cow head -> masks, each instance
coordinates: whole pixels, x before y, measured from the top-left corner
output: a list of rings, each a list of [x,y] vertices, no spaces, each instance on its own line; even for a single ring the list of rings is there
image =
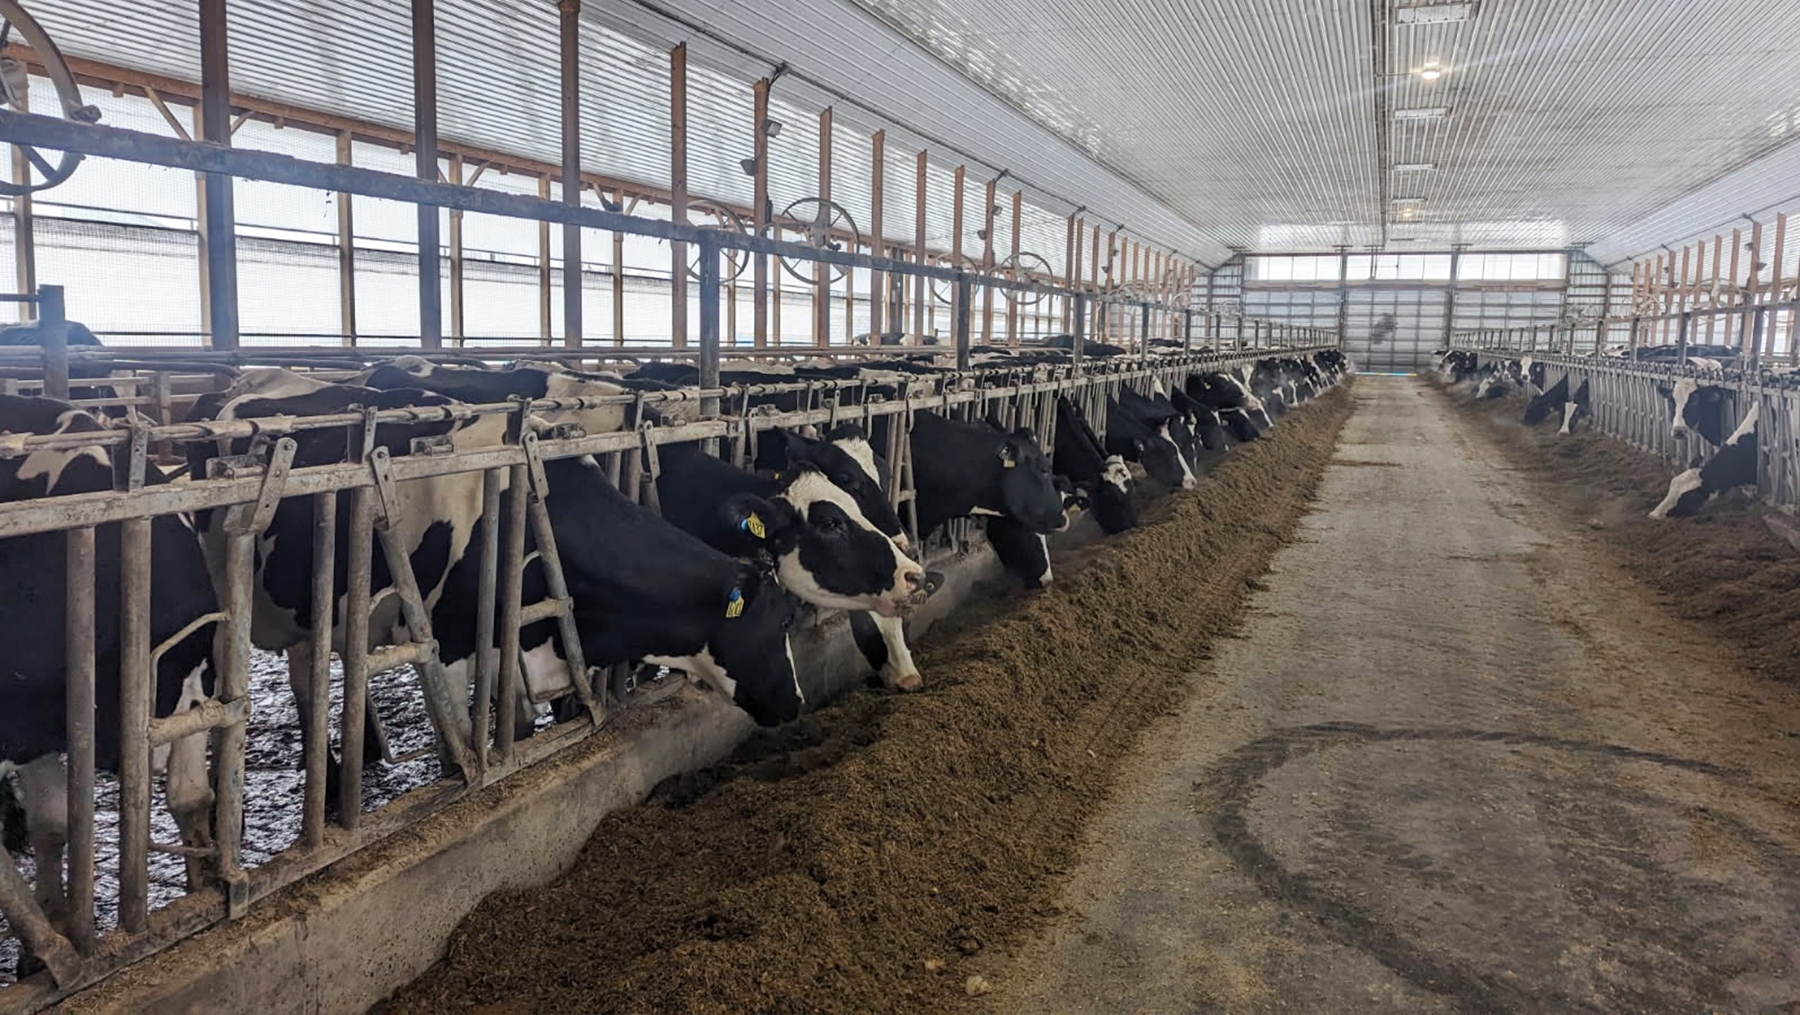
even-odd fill
[[[1056,488],[1049,459],[1040,448],[1030,430],[1022,428],[1001,438],[995,451],[998,462],[998,484],[1003,513],[1018,520],[1033,531],[1041,534],[1063,530],[1067,524],[1061,493]]]
[[[1105,459],[1099,482],[1090,493],[1091,509],[1097,522],[1106,533],[1115,534],[1136,527],[1138,520],[1133,494],[1133,483],[1129,469],[1121,456],[1113,455]]]
[[[843,424],[822,438],[779,429],[764,432],[758,442],[757,468],[771,472],[785,472],[790,466],[803,463],[815,467],[852,499],[870,524],[890,538],[903,550],[909,549],[909,540],[881,484],[886,462],[875,451],[861,427],[854,424]]]
[[[725,606],[726,618],[706,647],[717,672],[706,675],[731,695],[732,701],[762,726],[780,725],[798,717],[805,706],[789,638],[796,614],[796,602],[772,575],[758,567],[747,565],[740,567],[736,585],[728,592]]]
[[[898,616],[924,582],[924,570],[903,553],[895,541],[865,518],[856,501],[813,464],[799,463],[783,474],[777,499],[787,507],[778,514],[788,531],[767,530],[782,582],[805,601],[830,608],[873,610],[885,616]]]
[[[1659,393],[1671,410],[1673,419],[1670,433],[1676,437],[1684,437],[1690,433],[1697,433],[1713,445],[1721,444],[1725,435],[1723,427],[1723,410],[1728,393],[1727,389],[1717,384],[1704,383],[1692,377],[1681,377],[1671,386],[1663,385],[1658,387]]]

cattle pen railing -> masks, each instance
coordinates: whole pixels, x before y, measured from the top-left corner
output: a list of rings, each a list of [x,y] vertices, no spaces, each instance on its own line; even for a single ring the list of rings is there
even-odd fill
[[[1545,365],[1547,386],[1566,375],[1571,393],[1587,382],[1592,423],[1600,431],[1657,456],[1678,469],[1692,467],[1718,451],[1695,432],[1679,438],[1673,432],[1673,407],[1663,392],[1684,377],[1725,388],[1729,395],[1722,401],[1723,433],[1730,433],[1753,405],[1758,410],[1758,492],[1762,500],[1790,512],[1800,511],[1800,376],[1751,364],[1717,369],[1710,365],[1681,362],[1652,362],[1526,349],[1497,348],[1472,341],[1474,335],[1459,335],[1451,349],[1476,355],[1479,365],[1528,357]]]
[[[259,899],[421,819],[464,794],[587,739],[623,701],[620,673],[577,675],[575,693],[591,705],[586,717],[559,723],[514,741],[514,695],[493,690],[521,686],[516,634],[521,626],[556,614],[520,598],[526,526],[530,526],[547,571],[557,571],[555,541],[542,512],[542,461],[596,454],[619,489],[654,508],[654,448],[697,440],[741,464],[760,430],[929,411],[1031,428],[1047,450],[1054,444],[1055,399],[1067,395],[1102,434],[1106,400],[1125,388],[1146,391],[1154,381],[1178,385],[1191,371],[1226,368],[1276,352],[1312,352],[1324,344],[1291,349],[1127,357],[925,375],[889,400],[850,400],[861,381],[814,382],[346,413],[331,416],[165,424],[139,413],[114,430],[73,434],[0,436],[0,459],[97,446],[115,457],[114,490],[0,504],[0,539],[43,533],[68,533],[67,617],[94,616],[94,543],[100,526],[120,526],[123,630],[140,632],[121,645],[116,927],[100,927],[96,915],[95,649],[77,626],[68,637],[69,912],[59,932],[32,898],[19,870],[0,864],[0,902],[10,925],[51,968],[0,990],[0,1011],[34,1011],[214,923],[241,915]],[[484,476],[480,581],[484,614],[499,619],[477,642],[502,647],[497,662],[479,652],[473,696],[462,701],[421,665],[421,691],[436,726],[468,724],[470,742],[452,745],[462,771],[364,812],[361,739],[372,673],[436,658],[426,624],[416,645],[370,649],[353,634],[342,653],[337,818],[328,820],[330,628],[316,634],[309,684],[319,705],[300,717],[307,764],[297,840],[262,864],[246,863],[241,839],[249,719],[250,622],[255,540],[282,500],[311,497],[321,524],[314,530],[314,603],[346,596],[349,617],[369,615],[374,548],[387,552],[401,600],[418,599],[405,558],[382,540],[382,509],[396,483],[459,472]],[[141,618],[150,581],[150,520],[203,510],[223,510],[229,535],[216,615],[216,694],[202,708],[172,717],[152,717],[155,653]],[[385,457],[303,468],[291,467],[292,435],[309,430],[343,429],[349,448],[371,448],[373,432],[384,424],[495,415],[517,416],[506,443],[483,449]],[[197,732],[211,732],[214,844],[207,849],[153,841],[151,748]],[[532,432],[525,414],[631,402],[695,418],[614,433]],[[209,474],[146,484],[156,447],[256,437],[261,451]],[[150,906],[148,862],[151,853],[171,853],[204,863],[205,875],[166,905]],[[752,393],[806,391],[808,407],[786,412],[723,415]],[[333,587],[338,493],[348,492],[350,569],[346,588]],[[890,486],[911,443],[905,425],[890,427]],[[131,351],[126,362],[138,370],[191,357],[191,353]],[[502,509],[500,486],[532,492]],[[561,350],[589,360],[612,350]]]

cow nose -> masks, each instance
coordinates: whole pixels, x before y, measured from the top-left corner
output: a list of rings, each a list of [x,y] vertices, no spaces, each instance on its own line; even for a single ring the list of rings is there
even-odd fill
[[[904,581],[910,590],[916,590],[924,586],[925,582],[925,575],[922,569],[915,569],[905,572],[904,577]]]
[[[898,548],[904,553],[910,551],[910,539],[904,532],[891,536],[891,539]]]

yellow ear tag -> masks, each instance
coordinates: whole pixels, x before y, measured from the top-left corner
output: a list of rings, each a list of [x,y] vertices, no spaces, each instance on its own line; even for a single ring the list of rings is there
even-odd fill
[[[744,608],[744,600],[741,590],[734,588],[730,593],[725,615],[729,619],[735,619],[742,615]]]
[[[766,527],[764,523],[756,513],[752,512],[740,523],[740,528],[748,532],[754,537],[761,540],[766,538]]]
[[[1009,458],[1007,459],[1003,459],[1003,468],[1011,469],[1016,467],[1016,462]]]

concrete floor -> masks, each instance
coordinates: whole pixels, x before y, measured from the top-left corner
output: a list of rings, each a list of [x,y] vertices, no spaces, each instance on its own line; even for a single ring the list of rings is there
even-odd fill
[[[1706,632],[1683,625],[1606,562],[1584,519],[1565,519],[1422,379],[1363,377],[1355,385],[1356,406],[1314,512],[1274,563],[1243,632],[1194,674],[1194,694],[1180,713],[1155,725],[1126,769],[1062,900],[1065,916],[1020,954],[994,960],[995,1007],[1023,1012],[1372,1011],[1800,1011],[1800,702],[1792,689],[1742,674]]]

